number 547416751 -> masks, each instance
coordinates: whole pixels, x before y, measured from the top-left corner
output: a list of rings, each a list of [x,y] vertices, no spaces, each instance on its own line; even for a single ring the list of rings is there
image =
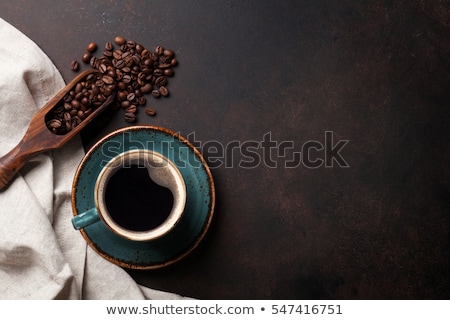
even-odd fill
[[[309,304],[297,305],[284,304],[282,305],[272,305],[272,314],[301,314],[305,315],[310,314],[336,314],[340,315],[342,314],[340,305],[307,305]]]

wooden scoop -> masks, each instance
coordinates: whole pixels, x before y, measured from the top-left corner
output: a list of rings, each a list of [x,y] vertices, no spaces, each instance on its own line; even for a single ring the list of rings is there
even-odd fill
[[[98,73],[98,70],[87,70],[78,75],[39,110],[32,118],[27,131],[20,142],[7,154],[0,158],[0,191],[5,188],[20,169],[33,157],[37,154],[46,151],[59,148],[71,139],[107,107],[114,99],[114,95],[110,95],[104,103],[98,107],[87,117],[79,124],[66,134],[60,135],[51,132],[46,123],[45,117],[53,108],[59,104],[67,93],[75,87],[77,83],[83,80],[91,73]]]

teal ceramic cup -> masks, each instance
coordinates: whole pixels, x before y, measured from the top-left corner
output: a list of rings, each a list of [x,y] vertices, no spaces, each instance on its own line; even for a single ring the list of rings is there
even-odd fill
[[[204,238],[212,223],[215,205],[215,188],[212,174],[200,151],[182,135],[167,128],[148,125],[138,125],[119,129],[106,135],[89,148],[76,170],[72,187],[73,224],[94,251],[112,263],[125,268],[147,270],[162,268],[181,260],[195,250]],[[153,190],[142,189],[138,182],[115,180],[123,173],[126,178],[133,175],[131,168],[122,171],[122,167],[138,167],[138,176],[150,178],[149,166],[152,175],[151,180],[165,191],[170,190],[171,201],[155,227],[145,226],[139,230],[126,224],[134,216],[138,218],[150,212],[157,213],[156,209],[167,203],[167,192],[159,193]],[[133,199],[141,199],[136,212],[128,207]],[[116,217],[123,209],[125,214],[120,221]],[[110,187],[117,192],[111,193]]]
[[[95,206],[73,217],[72,222],[74,228],[78,230],[85,228],[93,224],[102,223],[111,231],[122,238],[134,241],[149,241],[157,239],[171,232],[183,216],[186,202],[186,188],[183,177],[176,165],[162,154],[152,150],[144,149],[133,149],[122,152],[111,158],[107,158],[102,162],[103,168],[96,177],[91,177],[95,180],[94,197]]]

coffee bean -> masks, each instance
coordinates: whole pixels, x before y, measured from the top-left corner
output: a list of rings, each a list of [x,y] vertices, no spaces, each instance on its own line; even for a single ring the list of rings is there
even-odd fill
[[[117,76],[117,74],[116,69],[115,69],[110,66],[111,67],[108,67],[107,71],[107,75],[108,75],[113,78],[116,78]]]
[[[90,103],[89,98],[87,97],[83,97],[81,100],[81,104],[86,106],[87,105],[91,104]]]
[[[155,81],[155,85],[160,86],[164,86],[167,82],[167,80],[165,76],[159,76]]]
[[[172,59],[171,56],[168,56],[164,55],[160,57],[160,60],[164,63],[170,63],[171,59]]]
[[[125,74],[122,79],[123,82],[127,84],[131,82],[132,81],[132,77],[128,74]]]
[[[73,60],[70,65],[71,70],[74,71],[78,71],[80,67],[79,62],[77,60]]]
[[[77,116],[82,120],[84,120],[85,116],[83,111],[79,110],[77,113]]]
[[[163,64],[159,64],[158,67],[160,69],[165,69],[170,67],[171,66],[170,63],[161,63]]]
[[[77,116],[73,116],[75,117],[72,117],[72,119],[71,123],[72,127],[76,127],[77,126],[81,123],[81,119]]]
[[[158,77],[163,75],[163,70],[159,68],[155,68],[157,69],[154,69],[153,74],[155,77]]]
[[[125,51],[127,52],[123,52],[121,56],[121,60],[122,59],[126,61],[127,59],[127,58],[131,57],[131,52],[129,51]]]
[[[174,58],[175,54],[172,50],[166,49],[163,51],[163,55],[168,59],[172,60]]]
[[[124,116],[125,121],[130,122],[128,123],[132,123],[136,122],[136,115],[133,113],[125,113]]]
[[[148,67],[154,66],[153,65],[154,61],[152,59],[148,58],[144,60],[144,65]]]
[[[90,42],[87,46],[87,48],[86,48],[88,52],[92,53],[96,51],[97,47],[97,44],[94,42]]]
[[[69,121],[71,120],[65,122],[65,127],[67,131],[71,131],[73,127],[71,122]]]
[[[97,57],[93,56],[92,55],[89,61],[90,66],[93,68],[97,69],[98,67],[99,61]]]
[[[153,97],[157,98],[160,97],[161,94],[159,90],[157,89],[153,89],[151,93]]]
[[[137,99],[137,103],[142,106],[143,106],[145,105],[147,100],[146,99],[144,96],[142,96]]]
[[[168,90],[165,86],[161,86],[159,89],[159,93],[160,92],[162,96],[167,97],[169,95],[169,91]]]
[[[127,100],[131,102],[135,100],[136,97],[135,93],[129,93],[127,96]]]
[[[123,101],[127,99],[127,92],[125,91],[121,91],[117,93],[117,98],[119,101]]]
[[[79,108],[80,110],[81,104],[77,99],[76,101],[75,99],[71,101],[71,105],[73,108],[78,110]]]
[[[107,75],[102,77],[102,81],[106,84],[110,84],[114,83],[114,79],[110,76]]]
[[[154,116],[156,113],[156,111],[152,108],[149,107],[145,108],[145,113],[150,116]]]
[[[113,51],[113,58],[117,60],[121,59],[122,58],[122,54],[123,54],[122,50],[116,49],[118,50]]]
[[[143,52],[144,48],[141,44],[137,43],[135,47],[135,51],[139,54],[141,54]]]
[[[121,90],[125,90],[127,86],[127,84],[122,81],[119,81],[117,86],[119,86],[117,87]]]
[[[101,103],[105,102],[107,98],[106,96],[109,96],[108,92],[104,91],[104,93],[101,93],[97,95],[97,101]]]
[[[169,68],[171,69],[165,69],[164,71],[164,75],[170,77],[174,75],[174,73],[173,69]]]
[[[131,107],[131,102],[129,100],[125,100],[123,101],[122,101],[120,105],[121,107],[121,108],[125,109],[129,107],[130,105]]]
[[[135,55],[131,55],[133,56],[131,57],[136,66],[139,70],[140,72],[140,68],[137,66],[140,64],[141,60],[140,56],[136,54],[133,54]]]
[[[158,45],[155,49],[155,53],[158,55],[162,55],[164,51],[164,48],[160,45]]]
[[[136,42],[133,40],[129,40],[128,42],[127,40],[127,44],[126,42],[128,48],[133,49],[136,47]]]
[[[105,45],[105,50],[108,51],[112,51],[113,49],[113,44],[110,42],[106,42]]]
[[[126,39],[124,37],[120,36],[116,36],[114,39],[114,42],[118,45],[120,46],[126,43]]]
[[[132,104],[133,105],[131,105],[125,109],[126,114],[127,113],[131,113],[135,114],[137,111],[137,106]]]
[[[55,119],[50,120],[47,124],[47,126],[53,129],[59,129],[57,128],[61,127],[61,120]]]
[[[81,58],[81,59],[84,63],[88,63],[92,57],[92,54],[89,52],[87,52],[83,54]]]
[[[112,61],[114,67],[118,69],[121,69],[125,67],[125,61],[121,59],[117,60],[118,59],[114,59],[113,62]]]
[[[104,64],[100,64],[99,68],[97,69],[102,73],[106,73],[107,69],[106,65]]]
[[[146,83],[145,85],[141,86],[141,90],[144,94],[147,93],[151,92],[153,88],[152,84],[150,83]]]

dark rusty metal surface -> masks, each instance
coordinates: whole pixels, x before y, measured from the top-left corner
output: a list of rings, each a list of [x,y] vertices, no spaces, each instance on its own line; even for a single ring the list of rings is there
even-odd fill
[[[139,113],[139,122],[166,127],[179,132],[198,145],[213,168],[217,197],[215,217],[206,237],[193,255],[166,269],[154,271],[129,271],[143,285],[204,299],[423,299],[450,298],[449,122],[450,116],[450,18],[448,1],[411,1],[187,1],[78,1],[66,2],[17,0],[0,4],[0,16],[29,36],[49,55],[68,82],[74,75],[69,66],[74,58],[80,58],[88,42],[94,41],[101,45],[119,35],[138,41],[151,48],[161,44],[174,50],[180,62],[168,87],[171,92],[169,99],[148,100],[158,116],[146,117],[143,111]],[[83,135],[86,148],[107,133],[126,125],[120,113],[110,113]],[[312,147],[309,158],[295,168],[287,168],[307,146]],[[338,146],[348,167],[343,168],[339,158],[329,159]],[[227,148],[220,158],[214,146]],[[255,159],[255,168],[242,168]],[[338,142],[348,140],[343,148]]]

